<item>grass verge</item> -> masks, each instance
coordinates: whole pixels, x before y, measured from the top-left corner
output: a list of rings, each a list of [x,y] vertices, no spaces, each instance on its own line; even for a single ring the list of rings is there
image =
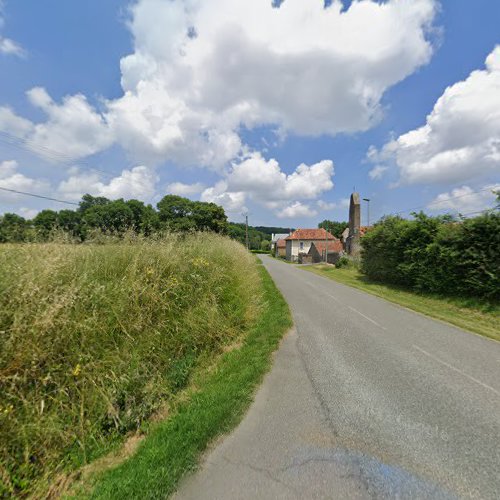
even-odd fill
[[[202,379],[196,381],[196,390],[189,391],[185,401],[179,402],[169,418],[152,430],[140,446],[136,454],[119,466],[103,473],[94,480],[93,489],[89,494],[81,492],[76,496],[97,499],[133,498],[150,499],[164,498],[173,492],[182,476],[188,471],[196,467],[200,454],[215,437],[233,428],[240,420],[253,399],[255,389],[270,367],[272,356],[283,335],[292,324],[291,316],[287,304],[263,266],[258,265],[262,281],[264,303],[260,317],[239,348],[223,354],[215,368],[207,372]]]
[[[495,340],[500,340],[500,306],[471,299],[465,299],[445,297],[428,294],[421,294],[394,286],[371,281],[355,268],[336,268],[322,264],[305,267],[303,269],[334,280],[338,282],[364,291],[428,316],[444,321],[459,327]]]
[[[129,238],[125,239],[103,238],[101,243],[77,245],[54,243],[40,244],[0,245],[0,497],[28,497],[45,498],[48,493],[55,494],[74,472],[117,447],[129,436],[149,426],[149,420],[183,393],[199,369],[211,363],[247,335],[259,317],[262,306],[262,286],[256,259],[238,243],[214,234],[201,233],[186,235],[166,235],[159,239]]]

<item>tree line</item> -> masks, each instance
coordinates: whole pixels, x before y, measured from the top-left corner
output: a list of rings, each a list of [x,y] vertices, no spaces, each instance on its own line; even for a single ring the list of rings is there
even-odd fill
[[[227,217],[223,208],[213,203],[194,201],[176,195],[167,195],[157,203],[156,209],[151,205],[135,199],[125,201],[121,199],[113,200],[103,197],[95,197],[86,193],[76,210],[42,210],[31,221],[11,212],[0,216],[0,242],[17,242],[38,241],[47,239],[57,231],[62,231],[77,240],[85,241],[92,232],[96,230],[109,234],[121,234],[127,231],[133,231],[139,234],[149,235],[162,230],[177,232],[182,231],[211,231],[226,234],[228,227]]]
[[[272,234],[279,233],[288,233],[290,229],[278,227],[270,227],[256,226],[258,227],[248,226],[248,232],[249,246],[250,250],[255,250],[268,251],[270,248]],[[246,228],[244,223],[229,223],[227,233],[230,237],[246,245]]]
[[[349,226],[349,222],[339,221],[333,221],[325,219],[318,224],[318,228],[322,228],[328,231],[334,236],[339,239],[340,239],[344,230]]]
[[[127,200],[121,199],[113,200],[103,197],[96,197],[86,193],[75,210],[66,209],[58,211],[47,209],[43,210],[30,220],[13,213],[6,213],[0,217],[0,243],[12,242],[12,243],[49,240],[56,233],[61,232],[78,241],[86,241],[94,231],[117,235],[130,231],[147,236],[162,231],[178,232],[199,231],[210,231],[227,235],[243,244],[246,242],[246,233],[245,224],[229,222],[223,208],[213,203],[194,201],[175,195],[167,195],[158,202],[155,208],[151,205],[135,199]],[[248,231],[249,235],[249,245],[251,250],[268,250],[272,233],[286,233],[288,229],[277,227],[261,227],[255,228],[250,226]]]

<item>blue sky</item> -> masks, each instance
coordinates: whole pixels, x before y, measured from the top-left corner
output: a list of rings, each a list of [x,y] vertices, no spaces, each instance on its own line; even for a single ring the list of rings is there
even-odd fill
[[[325,9],[319,0],[287,0],[273,10],[270,1],[117,0],[74,2],[61,1],[9,0],[0,3],[0,186],[75,202],[85,192],[112,197],[138,198],[153,204],[169,192],[223,204],[232,220],[239,221],[246,210],[255,225],[314,226],[323,219],[347,219],[346,200],[353,188],[371,200],[372,219],[419,206],[432,213],[451,212],[472,213],[493,206],[491,191],[500,184],[500,48],[500,2],[493,0],[398,0],[333,3]],[[13,211],[30,217],[42,208],[66,208],[61,204],[0,191],[0,213]]]

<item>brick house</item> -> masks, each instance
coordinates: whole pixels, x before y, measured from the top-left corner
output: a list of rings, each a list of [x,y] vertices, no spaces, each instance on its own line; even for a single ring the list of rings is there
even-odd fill
[[[341,241],[321,227],[320,229],[298,229],[285,239],[286,243],[286,259],[293,262],[299,262],[302,256],[306,256],[310,250],[313,243],[320,246],[325,244],[327,240],[333,242],[337,242],[339,246]]]

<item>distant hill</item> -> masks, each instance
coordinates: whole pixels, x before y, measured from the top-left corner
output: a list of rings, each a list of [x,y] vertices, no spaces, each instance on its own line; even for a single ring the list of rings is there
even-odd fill
[[[270,242],[272,233],[288,233],[291,229],[293,232],[293,228],[272,227],[259,226],[255,227],[249,225],[249,245],[251,250],[259,250],[269,245],[264,242]],[[236,223],[230,222],[228,225],[228,235],[232,238],[244,244],[246,239],[245,230],[245,223]]]
[[[271,227],[259,226],[255,226],[254,229],[260,232],[270,235],[280,233],[290,233],[290,232],[295,230],[294,228],[286,227],[288,228],[278,227]]]

